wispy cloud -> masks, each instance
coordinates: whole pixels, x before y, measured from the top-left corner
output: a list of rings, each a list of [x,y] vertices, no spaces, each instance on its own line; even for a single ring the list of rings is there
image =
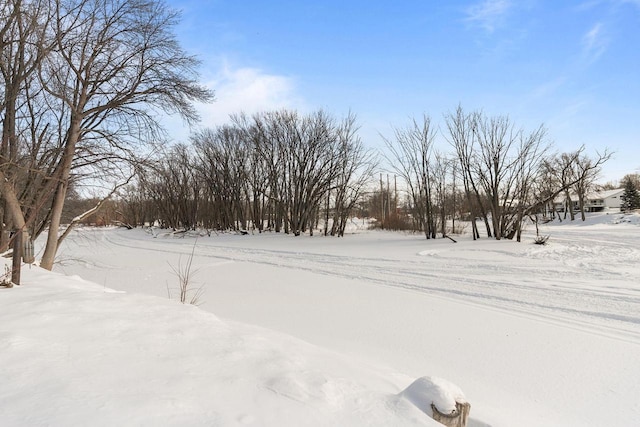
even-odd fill
[[[625,3],[631,4],[639,8],[640,8],[640,0],[622,0],[620,1],[624,4]]]
[[[574,8],[579,11],[586,11],[591,10],[601,5],[607,1],[608,0],[587,0],[579,3],[578,2],[577,6]]]
[[[466,21],[480,26],[488,32],[491,33],[502,23],[506,15],[512,6],[511,0],[484,0],[471,6],[466,11],[467,17]]]
[[[600,21],[591,27],[584,35],[582,39],[583,49],[583,54],[588,62],[594,62],[606,51],[609,41],[604,26]]]
[[[259,111],[289,107],[294,107],[300,102],[295,95],[295,82],[291,77],[266,73],[256,68],[235,68],[225,65],[208,85],[216,92],[216,102],[202,107],[202,114],[203,122],[217,124],[227,122],[230,114],[241,112],[251,114]]]
[[[560,89],[567,83],[567,78],[563,76],[559,76],[554,79],[549,81],[544,82],[534,87],[531,93],[531,97],[535,99],[543,99],[555,96],[559,89]]]
[[[583,11],[588,10],[592,10],[598,7],[613,8],[618,8],[625,5],[630,5],[640,9],[640,0],[584,0],[576,6],[576,10]]]
[[[284,108],[299,109],[304,109],[305,103],[296,93],[295,80],[290,77],[267,73],[260,69],[245,67],[235,68],[225,62],[219,70],[206,82],[206,86],[215,91],[215,102],[208,104],[197,104],[196,106],[201,118],[200,127],[213,127],[229,122],[231,114],[243,112],[249,114],[264,111]],[[187,141],[190,131],[179,118],[171,116],[163,122],[169,133],[174,140]]]

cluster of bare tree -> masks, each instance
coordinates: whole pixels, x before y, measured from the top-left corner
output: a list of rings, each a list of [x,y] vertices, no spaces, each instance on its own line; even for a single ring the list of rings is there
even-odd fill
[[[593,160],[586,156],[583,148],[568,153],[552,154],[542,126],[529,133],[517,127],[505,116],[489,117],[479,111],[468,113],[459,107],[454,113],[445,116],[446,129],[443,135],[453,150],[441,153],[433,146],[438,133],[429,116],[396,130],[394,140],[386,140],[389,155],[387,160],[395,173],[392,192],[387,174],[386,188],[381,174],[379,191],[372,178],[375,165],[372,154],[365,149],[357,136],[353,114],[339,122],[322,111],[307,115],[285,110],[247,116],[242,114],[232,117],[231,124],[201,131],[192,136],[191,144],[174,146],[140,177],[138,185],[130,187],[121,201],[120,212],[127,212],[125,220],[134,225],[157,222],[163,227],[186,229],[201,227],[220,230],[273,230],[298,235],[324,226],[324,234],[342,235],[348,218],[356,207],[367,210],[359,213],[378,218],[382,228],[421,230],[428,239],[447,235],[456,228],[456,219],[468,219],[474,239],[481,237],[478,225],[483,223],[488,237],[520,240],[523,223],[529,218],[537,222],[538,215],[554,216],[557,198],[567,198],[571,220],[575,216],[570,197],[577,197],[583,220],[585,194],[592,189],[601,164],[611,157],[606,152]]]
[[[429,238],[435,238],[437,233],[447,236],[447,221],[453,229],[455,218],[461,215],[484,222],[487,236],[520,240],[523,221],[538,214],[546,215],[549,207],[556,206],[553,202],[561,193],[570,200],[572,194],[577,195],[584,220],[584,202],[586,193],[591,190],[600,167],[611,155],[606,152],[593,160],[586,156],[583,148],[568,153],[550,154],[550,144],[546,138],[546,130],[542,126],[529,133],[516,127],[507,116],[489,117],[479,111],[467,113],[460,107],[455,112],[445,116],[446,130],[443,135],[453,149],[453,156],[438,151],[433,147],[437,132],[429,116],[424,115],[421,123],[415,120],[406,129],[396,129],[395,139],[386,141],[391,155],[389,160],[394,170],[406,183],[409,198],[406,211],[410,213],[415,225]],[[474,219],[471,223],[474,240],[481,235]],[[575,216],[571,209],[571,220]]]
[[[386,140],[386,144],[391,154],[389,161],[394,171],[406,183],[408,195],[408,210],[412,215],[414,228],[423,231],[427,239],[435,238],[438,231],[445,237],[447,233],[446,226],[449,193],[455,199],[456,189],[455,174],[457,165],[440,152],[434,150],[434,141],[437,133],[429,116],[424,115],[421,122],[414,120],[407,128],[395,130],[395,140]],[[446,182],[450,175],[453,179],[451,183]]]
[[[543,194],[553,193],[554,189],[562,188],[562,194],[563,215],[556,211],[556,204],[549,205],[551,215],[561,220],[569,215],[570,219],[574,220],[576,215],[573,198],[577,198],[578,203],[577,208],[581,215],[581,220],[585,221],[585,205],[587,193],[596,189],[596,181],[601,165],[612,156],[608,151],[594,159],[589,158],[584,152],[584,146],[574,151],[558,154],[545,160],[541,177],[545,180],[546,188],[540,189]]]
[[[94,186],[102,179],[112,187],[126,182],[138,157],[140,144],[157,139],[161,128],[156,119],[158,113],[178,113],[188,121],[197,120],[191,101],[210,101],[213,93],[196,83],[197,60],[183,52],[172,31],[178,16],[158,0],[0,0],[0,69],[3,78],[0,88],[0,116],[2,120],[2,138],[0,150],[0,191],[2,195],[0,206],[0,252],[8,245],[6,230],[29,230],[34,237],[48,229],[48,236],[41,266],[51,269],[60,240],[67,234],[60,231],[63,207],[70,187],[89,179]]]
[[[127,211],[136,212],[135,206],[146,207],[145,215],[130,219],[134,225],[157,221],[164,227],[191,229],[198,227],[217,230],[271,230],[299,235],[323,225],[325,234],[342,236],[350,214],[365,188],[375,165],[374,156],[365,148],[356,134],[355,116],[351,114],[339,121],[322,111],[302,115],[293,111],[281,110],[248,116],[240,114],[232,118],[232,123],[212,129],[205,129],[192,135],[191,144],[175,146],[158,160],[157,164],[143,173],[136,188],[123,198]]]

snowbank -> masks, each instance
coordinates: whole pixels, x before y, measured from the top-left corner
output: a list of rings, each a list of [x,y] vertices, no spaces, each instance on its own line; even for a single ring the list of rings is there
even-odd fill
[[[248,425],[269,426],[406,425],[435,426],[439,425],[397,395],[398,390],[381,373],[335,354],[272,331],[240,324],[223,322],[210,313],[161,298],[116,292],[76,277],[66,277],[34,268],[23,270],[23,286],[0,290],[0,353],[3,359],[0,375],[0,426],[172,426],[231,426]]]

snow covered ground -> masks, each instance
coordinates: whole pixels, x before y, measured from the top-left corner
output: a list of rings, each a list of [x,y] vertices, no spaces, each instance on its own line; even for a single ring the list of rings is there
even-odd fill
[[[423,236],[361,230],[342,239],[268,234],[243,236],[230,234],[182,238],[140,230],[88,229],[78,230],[62,247],[56,271],[96,282],[97,286],[78,279],[26,270],[21,289],[0,290],[0,352],[8,362],[0,372],[0,425],[82,425],[87,424],[126,425],[435,425],[400,393],[416,379],[427,375],[445,378],[460,386],[472,406],[469,426],[590,426],[635,425],[640,416],[640,223],[638,215],[594,214],[585,222],[555,222],[542,226],[541,233],[551,235],[548,246],[533,245],[530,235],[521,243],[460,237],[457,244],[445,239],[426,241]],[[177,280],[171,266],[184,265],[195,245],[193,285],[204,287],[199,309],[168,302],[167,287],[176,293]]]

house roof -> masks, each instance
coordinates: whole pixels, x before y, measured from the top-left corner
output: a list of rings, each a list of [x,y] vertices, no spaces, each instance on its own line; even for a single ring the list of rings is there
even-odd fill
[[[605,190],[590,192],[586,195],[585,200],[604,199],[624,193],[624,188],[619,188],[621,189]],[[563,192],[554,199],[554,203],[561,204],[565,202],[565,197]],[[572,192],[570,196],[572,200],[577,201],[578,197],[576,193]]]
[[[624,192],[624,188],[619,188],[621,189],[605,190],[595,192],[591,192],[587,194],[587,199],[604,199],[621,194]]]

